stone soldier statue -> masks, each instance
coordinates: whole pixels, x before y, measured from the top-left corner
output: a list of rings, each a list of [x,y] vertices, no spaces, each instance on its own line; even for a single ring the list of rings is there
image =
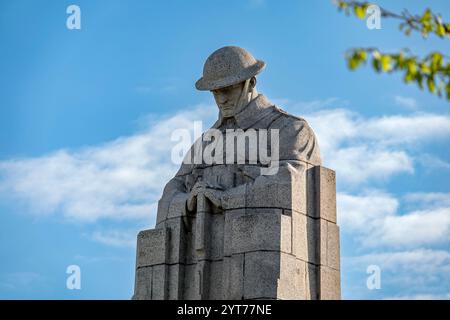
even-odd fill
[[[334,172],[322,167],[318,143],[313,131],[305,120],[289,114],[273,104],[256,89],[256,77],[265,67],[265,62],[255,59],[246,49],[228,45],[211,54],[204,65],[203,75],[196,83],[196,89],[212,91],[219,110],[219,118],[210,130],[214,130],[214,139],[205,139],[206,132],[192,147],[175,176],[168,182],[159,203],[155,230],[142,231],[138,238],[135,299],[307,299],[326,298],[318,283],[328,277],[332,292],[328,298],[338,298],[339,274],[339,240],[335,236],[332,240],[335,248],[331,258],[320,259],[319,245],[323,238],[338,234],[335,217],[335,204],[331,198],[331,209],[320,210],[320,197],[316,195],[326,184],[318,186],[320,181],[334,182]],[[216,143],[212,162],[195,157],[203,154],[212,143]],[[224,143],[217,144],[219,136],[224,137]],[[233,145],[236,138],[242,144]],[[252,146],[250,139],[257,137]],[[322,236],[320,230],[328,230]]]

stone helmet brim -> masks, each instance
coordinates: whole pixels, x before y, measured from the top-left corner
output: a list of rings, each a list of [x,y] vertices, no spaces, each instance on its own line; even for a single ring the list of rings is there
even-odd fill
[[[205,64],[203,75],[195,84],[197,90],[209,91],[218,89],[240,83],[255,76],[265,69],[266,65],[264,61],[254,59],[253,56],[244,49],[238,47],[229,46],[220,49],[210,55]],[[238,61],[227,61],[227,59],[231,59],[236,57]],[[225,71],[222,70],[216,71],[220,67],[225,68]],[[216,77],[217,74],[221,74],[220,76]]]

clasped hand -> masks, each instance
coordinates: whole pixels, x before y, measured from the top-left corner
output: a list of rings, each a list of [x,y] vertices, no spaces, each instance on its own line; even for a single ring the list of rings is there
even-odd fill
[[[196,209],[197,199],[198,195],[203,196],[210,200],[216,207],[221,207],[221,200],[223,191],[217,189],[211,186],[207,183],[203,181],[197,181],[193,187],[191,191],[187,200],[187,207],[189,211],[193,211]]]

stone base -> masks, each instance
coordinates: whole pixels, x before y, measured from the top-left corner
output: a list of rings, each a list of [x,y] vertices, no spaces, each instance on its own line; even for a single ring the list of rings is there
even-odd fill
[[[135,291],[133,299],[316,299],[340,299],[339,229],[336,223],[335,172],[320,166],[304,169],[302,190],[305,190],[302,204],[295,203],[288,208],[269,207],[265,208],[249,207],[229,209],[221,212],[198,214],[190,219],[188,223],[181,217],[175,217],[158,224],[155,229],[140,232],[138,236]],[[292,194],[297,190],[292,187]]]

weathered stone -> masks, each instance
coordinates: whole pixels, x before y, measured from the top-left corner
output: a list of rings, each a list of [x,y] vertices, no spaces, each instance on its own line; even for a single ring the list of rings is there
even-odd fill
[[[244,274],[244,299],[252,299],[261,298],[276,299],[278,291],[278,282],[280,275],[280,255],[283,253],[275,252],[270,252],[256,251],[256,252],[245,253]]]
[[[207,240],[208,259],[216,260],[222,258],[224,254],[224,227],[225,223],[224,218],[222,214],[213,214],[215,215],[210,215],[209,220],[209,230]]]
[[[226,210],[237,209],[241,209],[246,207],[246,203],[247,185],[246,186],[245,184],[227,191],[223,196],[222,199],[223,209]]]
[[[184,193],[178,193],[172,200],[169,205],[168,208],[168,214],[167,218],[169,219],[174,218],[181,217],[186,214],[186,201],[188,197],[188,194]]]
[[[339,270],[340,268],[340,245],[339,228],[336,224],[328,222],[327,229],[327,266]]]
[[[244,254],[236,254],[232,256],[224,258],[223,286],[224,290],[224,299],[235,300],[239,300],[243,299],[244,295]]]
[[[161,229],[157,229],[141,231],[138,235],[137,248],[137,268],[147,266],[149,266],[166,263],[168,245],[169,233],[165,227]]]
[[[307,295],[308,288],[306,286],[306,262],[300,260],[291,255],[285,254],[281,254],[280,259],[280,279],[278,280],[277,293],[277,299],[298,300],[302,300],[306,299]]]
[[[305,215],[294,211],[292,214],[292,233],[293,253],[298,259],[315,264],[319,264],[318,250],[319,232],[318,224],[318,220]]]
[[[317,205],[316,196],[316,189],[315,182],[316,170],[314,166],[310,164],[307,164],[305,187],[306,191],[306,214],[311,217],[316,218],[318,217],[318,213],[316,209]]]
[[[252,213],[247,213],[243,216],[237,218],[232,221],[231,235],[232,239],[232,253],[241,253],[259,250],[271,250],[291,253],[291,234],[290,217],[283,215],[281,209],[260,209]]]
[[[199,285],[197,281],[196,280],[196,272],[197,264],[190,264],[185,266],[184,282],[183,299],[187,300],[191,300],[198,299],[200,288],[199,290]]]
[[[306,299],[309,300],[318,300],[319,298],[319,266],[316,265],[311,263],[306,263]]]
[[[299,161],[290,163],[286,162],[281,163],[277,175],[271,176],[260,176],[256,178],[255,182],[251,187],[247,187],[246,207],[255,208],[280,208],[292,210],[306,214],[307,212],[307,195],[305,186],[307,177],[306,171],[307,167],[306,163]]]
[[[231,256],[232,252],[232,238],[233,240],[232,231],[232,225],[234,220],[245,215],[245,209],[237,209],[233,210],[228,210],[224,211],[224,243],[223,241],[224,249],[224,256]]]
[[[179,300],[183,299],[183,294],[184,286],[183,282],[184,276],[184,270],[185,266],[182,264],[174,264],[168,266],[168,273],[169,271],[168,278],[168,300]]]
[[[151,300],[152,298],[152,267],[141,267],[143,268],[138,268],[136,271],[135,288],[135,292],[134,294],[133,299],[144,300]]]
[[[209,295],[208,299],[213,300],[219,300],[223,299],[224,288],[223,283],[223,279],[220,275],[224,274],[224,264],[222,260],[218,260],[220,261],[211,261],[210,263],[209,270],[210,274],[209,283]]]
[[[326,220],[320,218],[320,264],[339,270],[340,266],[340,257],[339,252],[340,248],[339,229],[337,225]]]
[[[185,263],[185,251],[186,237],[185,239],[186,232],[184,229],[184,221],[180,218],[172,218],[165,221],[165,226],[170,232],[170,240],[168,243],[168,250],[167,263],[172,264]]]
[[[320,287],[319,291],[320,293],[320,300],[338,300],[341,298],[340,293],[340,271],[330,268],[326,266],[320,266],[320,281],[319,279]]]
[[[167,296],[168,272],[168,265],[163,264],[165,265],[156,265],[152,267],[153,270],[152,275],[153,273],[152,280],[152,299],[155,300],[163,300],[167,299],[168,295]]]
[[[316,211],[319,217],[326,220],[336,223],[336,179],[334,171],[321,166],[314,167],[315,173],[315,180],[316,192],[315,190],[317,204],[316,205]]]

